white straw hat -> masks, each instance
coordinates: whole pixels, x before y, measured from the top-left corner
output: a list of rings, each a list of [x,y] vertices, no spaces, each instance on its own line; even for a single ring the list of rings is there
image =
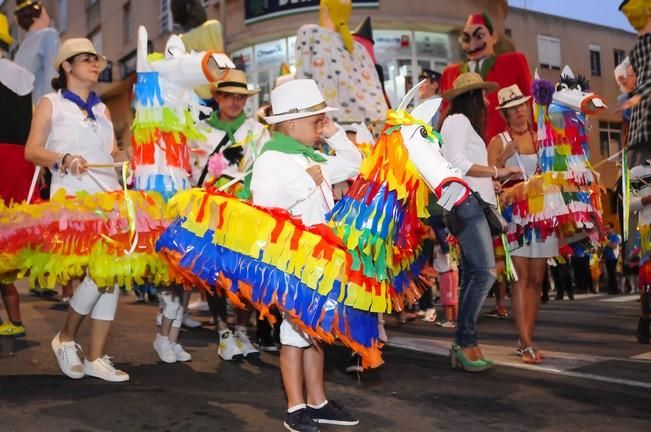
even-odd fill
[[[289,120],[307,117],[319,114],[338,110],[340,108],[328,107],[315,81],[310,79],[297,79],[286,82],[272,90],[271,97],[272,115],[264,118],[268,124],[274,124]]]
[[[53,67],[58,71],[61,64],[68,59],[76,55],[86,53],[96,55],[99,60],[99,68],[101,72],[107,65],[106,57],[98,54],[95,48],[90,40],[85,38],[72,38],[62,42],[55,60],[53,63]]]

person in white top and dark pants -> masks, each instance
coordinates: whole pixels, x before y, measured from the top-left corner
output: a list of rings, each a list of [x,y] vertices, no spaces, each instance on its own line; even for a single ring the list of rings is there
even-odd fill
[[[497,90],[498,84],[490,82],[484,82],[480,75],[473,72],[469,72],[460,75],[454,82],[453,88],[443,93],[443,97],[450,102],[449,110],[442,124],[441,135],[443,139],[442,154],[453,166],[461,171],[463,177],[474,193],[452,211],[451,216],[455,223],[448,226],[452,235],[458,239],[461,250],[461,280],[459,294],[458,328],[450,353],[453,367],[458,365],[469,371],[481,371],[490,367],[492,362],[484,357],[478,346],[476,324],[483,303],[496,278],[495,260],[490,229],[481,204],[480,199],[492,206],[496,206],[496,197],[492,180],[505,178],[519,173],[519,169],[512,167],[500,168],[488,166],[486,145],[482,138],[486,122],[487,113],[485,92]]]

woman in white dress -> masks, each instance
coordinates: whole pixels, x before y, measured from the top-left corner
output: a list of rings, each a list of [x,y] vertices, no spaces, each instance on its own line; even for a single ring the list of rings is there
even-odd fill
[[[113,155],[117,150],[113,127],[108,109],[91,89],[97,83],[100,71],[106,66],[106,59],[98,55],[89,39],[68,39],[61,45],[54,66],[60,75],[51,82],[56,92],[45,95],[39,102],[34,115],[25,151],[25,158],[38,166],[50,168],[53,172],[50,196],[63,189],[67,196],[73,196],[78,192],[91,193],[117,191],[120,187],[115,170],[111,168],[93,168],[90,172],[87,163],[108,164],[113,162]],[[104,347],[118,304],[119,290],[117,286],[100,289],[90,276],[86,276],[73,295],[64,327],[54,338],[51,344],[62,372],[70,378],[78,379],[88,375],[115,382],[129,380],[128,374],[115,368],[104,352]],[[82,365],[77,350],[81,348],[75,341],[78,330],[85,317],[90,314],[92,321],[90,343],[90,348]]]
[[[519,335],[520,345],[518,352],[525,363],[539,364],[542,359],[540,354],[533,346],[533,335],[540,304],[542,286],[546,268],[547,259],[559,256],[558,236],[552,235],[542,242],[533,236],[532,241],[510,252],[518,278],[511,296],[513,313]],[[505,131],[493,137],[488,148],[489,165],[500,167],[516,167],[523,174],[519,178],[507,183],[510,187],[536,173],[538,163],[537,148],[537,136],[531,120],[532,114],[529,102],[530,96],[524,96],[516,84],[499,90],[498,95],[498,108],[504,116],[507,126]]]

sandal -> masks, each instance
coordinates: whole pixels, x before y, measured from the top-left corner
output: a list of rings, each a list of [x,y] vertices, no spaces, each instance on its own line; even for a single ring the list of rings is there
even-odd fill
[[[535,348],[531,347],[527,347],[525,348],[520,348],[519,350],[522,360],[526,364],[541,364],[542,360]]]

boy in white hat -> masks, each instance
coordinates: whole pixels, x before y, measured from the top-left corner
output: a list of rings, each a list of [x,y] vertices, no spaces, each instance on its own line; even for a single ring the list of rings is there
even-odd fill
[[[307,226],[325,222],[325,214],[332,209],[334,202],[331,185],[353,177],[358,173],[362,157],[342,129],[324,114],[338,108],[328,107],[315,82],[307,79],[299,79],[284,83],[271,92],[272,115],[265,118],[268,124],[275,125],[275,131],[254,164],[251,186],[254,204],[286,209],[293,215],[301,218]],[[282,346],[280,358],[281,373],[288,401],[288,411],[284,426],[291,431],[318,431],[318,424],[356,425],[358,420],[335,402],[326,400],[324,384],[324,353],[320,346],[286,318],[281,325],[280,337]],[[336,156],[326,156],[313,148],[323,137],[335,152]],[[303,397],[306,390],[307,400]]]

